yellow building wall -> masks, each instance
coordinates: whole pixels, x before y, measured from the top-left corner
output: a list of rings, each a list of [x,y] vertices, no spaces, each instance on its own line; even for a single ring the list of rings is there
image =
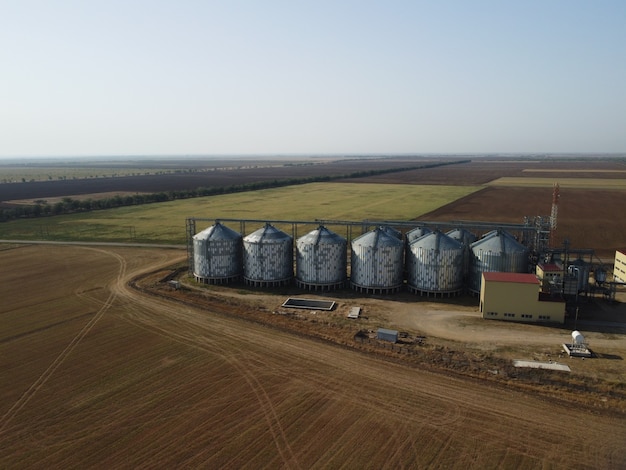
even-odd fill
[[[539,279],[541,283],[542,290],[547,291],[549,290],[551,281],[556,277],[564,275],[562,271],[547,271],[549,272],[544,271],[540,265],[536,265],[536,274]]]
[[[483,276],[481,287],[480,300],[480,308],[483,318],[523,322],[536,322],[563,323],[565,318],[565,302],[539,301],[539,283],[535,284],[494,281],[485,281]]]
[[[615,257],[614,270],[613,272],[615,282],[626,282],[626,254],[616,250]]]

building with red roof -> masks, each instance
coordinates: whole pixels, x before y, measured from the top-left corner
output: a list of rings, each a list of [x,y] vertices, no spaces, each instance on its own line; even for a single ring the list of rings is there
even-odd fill
[[[480,296],[480,308],[483,318],[522,322],[545,323],[564,323],[565,317],[565,300],[561,297],[555,297],[541,293],[541,284],[536,274],[528,273],[493,272],[483,272]]]

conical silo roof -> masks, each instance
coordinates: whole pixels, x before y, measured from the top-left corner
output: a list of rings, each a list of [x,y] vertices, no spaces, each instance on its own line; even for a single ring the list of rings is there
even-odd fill
[[[234,240],[238,240],[242,235],[219,222],[216,222],[213,226],[209,227],[193,236],[193,239],[198,240],[225,241]]]
[[[406,233],[406,239],[409,244],[415,240],[427,234],[432,233],[432,232],[429,228],[420,226],[415,228],[411,230]]]
[[[290,240],[292,237],[279,229],[268,223],[265,226],[253,232],[245,237],[244,240],[249,243],[275,242],[279,242],[285,240]]]
[[[462,246],[460,242],[437,230],[437,231],[429,233],[415,240],[411,244],[411,248],[418,247],[428,250],[438,251],[449,250],[462,250]]]
[[[518,253],[527,251],[526,247],[520,243],[510,234],[502,230],[496,230],[488,233],[481,239],[471,244],[471,248],[474,252],[481,250],[485,252],[502,253]]]
[[[469,245],[477,240],[477,236],[471,232],[465,229],[461,228],[456,228],[445,233],[451,238],[458,241],[463,244]]]
[[[401,240],[402,238],[402,232],[401,232],[390,226],[380,226],[380,229],[387,233],[388,234],[393,236]]]
[[[297,242],[299,244],[316,245],[329,244],[345,244],[347,239],[329,230],[321,224],[318,228],[306,234],[298,239]]]
[[[373,230],[366,233],[354,239],[352,243],[355,245],[377,247],[383,247],[390,246],[395,247],[402,244],[402,241],[392,234],[391,234],[382,227],[378,227]]]

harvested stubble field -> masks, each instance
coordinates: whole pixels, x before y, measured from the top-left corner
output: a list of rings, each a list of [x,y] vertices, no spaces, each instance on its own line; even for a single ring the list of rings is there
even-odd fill
[[[551,211],[553,184],[562,180],[565,184],[561,187],[558,216],[558,227],[554,240],[556,246],[561,246],[566,237],[572,248],[596,250],[599,256],[608,259],[613,257],[616,249],[624,249],[626,242],[623,235],[626,231],[626,217],[621,216],[626,203],[626,165],[623,159],[600,160],[596,159],[572,160],[551,159],[538,161],[528,160],[509,160],[484,158],[458,165],[424,169],[350,180],[365,183],[455,185],[487,185],[483,189],[423,215],[418,219],[428,221],[448,221],[455,220],[521,223],[525,216],[549,216]],[[488,186],[498,181],[498,186]]]
[[[426,370],[241,319],[231,314],[247,305],[234,298],[205,309],[140,292],[127,284],[137,276],[183,261],[185,254],[177,250],[29,246],[0,250],[0,285],[4,286],[0,342],[0,468],[162,468],[185,467],[222,468],[532,468],[623,468],[626,463],[626,422],[623,414],[571,404],[499,385]]]
[[[106,176],[95,178],[85,177],[85,169],[72,166],[67,168],[67,178],[42,181],[29,181],[29,175],[25,174],[26,182],[0,183],[0,203],[15,200],[29,200],[87,195],[94,193],[116,192],[123,193],[135,192],[140,193],[153,193],[193,189],[201,187],[222,187],[285,179],[349,175],[354,172],[384,170],[459,160],[452,158],[439,158],[435,159],[419,158],[396,158],[316,159],[309,161],[299,159],[274,161],[265,159],[249,160],[210,160],[180,161],[174,158],[169,165],[161,165],[164,174],[135,175],[131,173],[156,172],[157,163],[149,161],[144,162],[143,169],[138,162],[132,167],[130,176],[127,170],[119,172],[120,176],[114,177],[110,175],[114,170],[106,169]],[[3,169],[0,164],[0,182],[3,178],[17,178],[12,172],[3,173]],[[171,173],[177,169],[181,171]],[[55,172],[62,171],[57,168]]]
[[[304,185],[166,202],[50,217],[17,220],[0,224],[0,239],[31,239],[113,241],[119,242],[138,241],[146,243],[185,243],[185,217],[192,215],[198,217],[285,220],[342,219],[346,220],[383,219],[409,219],[460,198],[479,188],[471,186],[409,186],[384,184],[358,185],[346,183],[313,183]]]
[[[616,249],[625,248],[626,218],[621,216],[626,203],[626,166],[624,158],[608,158],[521,160],[498,158],[476,158],[464,163],[344,180],[345,183],[367,183],[366,189],[354,190],[352,197],[346,195],[355,184],[350,184],[339,190],[336,183],[300,186],[222,197],[200,198],[172,203],[130,207],[71,216],[14,221],[19,224],[0,226],[0,238],[105,240],[111,230],[110,241],[150,241],[183,243],[182,227],[184,216],[283,219],[290,217],[285,210],[292,206],[295,219],[377,219],[412,218],[431,221],[472,220],[520,224],[526,216],[550,216],[552,200],[552,183],[562,181],[555,245],[561,246],[566,237],[573,249],[593,249],[604,259],[612,258]],[[188,189],[200,186],[224,186],[282,178],[345,174],[355,171],[401,168],[432,162],[459,161],[459,158],[414,159],[401,158],[314,160],[305,165],[295,165],[287,160],[214,161],[213,171],[196,161],[182,162],[184,169],[203,171],[169,175],[158,175],[90,180],[54,181],[35,183],[0,184],[0,200],[34,200],[40,198],[86,195],[101,191],[120,193]],[[405,189],[405,201],[379,195],[371,184],[419,187],[414,190]],[[364,208],[364,199],[380,203]],[[414,210],[405,210],[407,204],[414,204]],[[427,204],[440,204],[441,207],[428,208]],[[320,188],[317,193],[304,188]],[[152,168],[156,162],[146,162]],[[489,185],[499,180],[499,186]],[[396,188],[388,193],[403,191]]]

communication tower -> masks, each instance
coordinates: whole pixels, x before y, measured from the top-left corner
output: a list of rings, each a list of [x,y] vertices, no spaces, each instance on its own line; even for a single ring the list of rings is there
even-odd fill
[[[560,196],[560,190],[558,182],[553,184],[553,192],[551,212],[550,219],[550,246],[553,247],[554,245],[556,235],[558,210],[558,203]]]

